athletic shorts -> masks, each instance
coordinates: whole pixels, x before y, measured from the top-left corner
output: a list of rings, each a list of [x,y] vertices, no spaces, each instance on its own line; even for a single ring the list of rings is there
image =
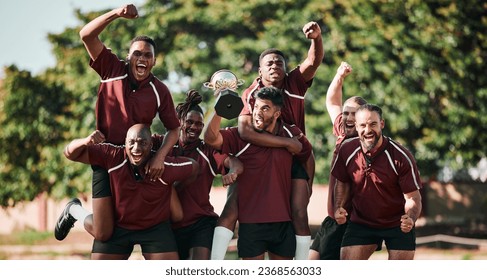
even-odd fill
[[[311,249],[319,252],[320,258],[322,260],[340,260],[340,250],[343,236],[347,227],[346,223],[341,225],[337,224],[336,221],[329,216],[327,216],[322,223],[318,231],[310,248]]]
[[[107,170],[99,166],[92,165],[91,167],[93,171],[92,182],[92,198],[100,198],[112,196],[110,184],[110,180],[109,175]]]
[[[267,251],[282,257],[294,257],[296,249],[296,239],[294,230],[291,222],[278,222],[274,223],[239,223],[238,239],[237,242],[238,254],[240,258],[249,258],[259,256]]]
[[[301,179],[308,180],[309,178],[309,177],[302,163],[294,157],[293,158],[291,174],[291,178],[294,179]]]
[[[92,253],[117,254],[131,254],[135,245],[139,244],[143,253],[156,253],[177,252],[177,246],[175,238],[169,222],[166,221],[147,229],[143,230],[129,230],[118,227],[115,227],[111,238],[104,242],[94,240],[92,251]]]
[[[197,221],[191,225],[173,230],[177,244],[178,248],[179,256],[181,260],[185,260],[189,258],[189,249],[196,247],[202,247],[207,248],[211,250],[214,232],[218,217],[210,217],[206,216],[201,218]]]
[[[403,250],[412,251],[416,249],[416,242],[415,231],[414,227],[409,233],[402,232],[399,226],[397,227],[382,229],[373,228],[355,223],[349,222],[342,241],[342,247],[357,245],[363,245],[378,244],[377,252],[380,248],[383,241],[384,242],[388,250]]]

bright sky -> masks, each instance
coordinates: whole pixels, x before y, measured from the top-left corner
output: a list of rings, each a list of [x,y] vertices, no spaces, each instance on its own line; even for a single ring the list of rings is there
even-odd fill
[[[0,78],[3,77],[3,67],[8,65],[15,64],[19,69],[31,71],[34,75],[39,73],[46,68],[54,66],[55,60],[51,50],[51,46],[47,39],[47,33],[60,33],[67,27],[73,27],[80,24],[74,15],[74,10],[80,8],[83,12],[92,11],[97,11],[109,8],[116,8],[126,4],[131,3],[138,7],[145,3],[145,0],[2,0],[0,3],[0,37],[2,41],[0,45]]]

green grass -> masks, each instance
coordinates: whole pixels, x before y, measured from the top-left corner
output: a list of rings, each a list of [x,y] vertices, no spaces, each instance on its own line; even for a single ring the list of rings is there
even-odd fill
[[[52,238],[52,232],[41,232],[33,230],[22,231],[13,233],[9,235],[0,235],[0,245],[33,245],[48,239]]]

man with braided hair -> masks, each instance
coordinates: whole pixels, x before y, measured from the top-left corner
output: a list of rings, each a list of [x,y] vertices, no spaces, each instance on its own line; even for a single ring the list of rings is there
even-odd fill
[[[210,202],[209,196],[214,178],[217,174],[223,174],[222,179],[225,186],[234,183],[238,175],[243,172],[243,165],[237,158],[220,153],[202,141],[200,137],[204,125],[203,121],[204,117],[203,111],[200,105],[203,97],[195,90],[189,90],[185,102],[179,104],[176,108],[177,114],[180,121],[181,130],[179,140],[169,154],[175,157],[182,156],[191,158],[198,162],[200,167],[196,180],[186,185],[180,185],[176,188],[182,207],[184,215],[182,220],[172,224],[178,246],[179,255],[180,259],[206,260],[210,259],[213,234],[218,216]],[[229,171],[224,174],[227,167]],[[161,135],[157,139],[162,140]]]

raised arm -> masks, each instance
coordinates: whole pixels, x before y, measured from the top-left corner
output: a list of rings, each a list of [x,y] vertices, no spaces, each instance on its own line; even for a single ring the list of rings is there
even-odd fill
[[[221,117],[219,116],[214,112],[213,112],[209,122],[204,132],[204,139],[205,143],[209,145],[215,149],[219,151],[221,151],[221,150],[223,143],[223,138],[220,132]]]
[[[79,34],[91,59],[95,61],[103,49],[103,44],[99,38],[99,34],[114,20],[121,17],[129,19],[138,18],[138,13],[136,8],[133,4],[128,4],[116,9],[110,11],[96,18],[87,24],[81,29]]]
[[[351,73],[353,69],[349,64],[345,62],[341,62],[333,79],[328,88],[326,95],[326,108],[333,124],[338,115],[342,112],[343,92],[343,82],[345,78]]]
[[[295,138],[282,137],[269,134],[270,133],[260,133],[254,130],[251,123],[253,118],[249,115],[241,115],[238,119],[238,131],[240,136],[243,140],[252,144],[264,147],[286,148],[290,153],[295,154],[300,152],[302,148],[302,144]]]
[[[105,141],[105,136],[100,131],[96,130],[97,131],[92,132],[88,137],[76,139],[72,141],[65,147],[64,152],[65,157],[73,161],[89,164],[89,154],[86,148],[87,146],[96,144],[101,143]]]
[[[299,68],[306,82],[313,79],[319,66],[320,66],[324,56],[324,52],[322,38],[321,29],[319,25],[315,22],[308,22],[303,28],[302,30],[306,37],[306,38],[311,40],[311,44],[309,49],[307,58],[301,63]]]

